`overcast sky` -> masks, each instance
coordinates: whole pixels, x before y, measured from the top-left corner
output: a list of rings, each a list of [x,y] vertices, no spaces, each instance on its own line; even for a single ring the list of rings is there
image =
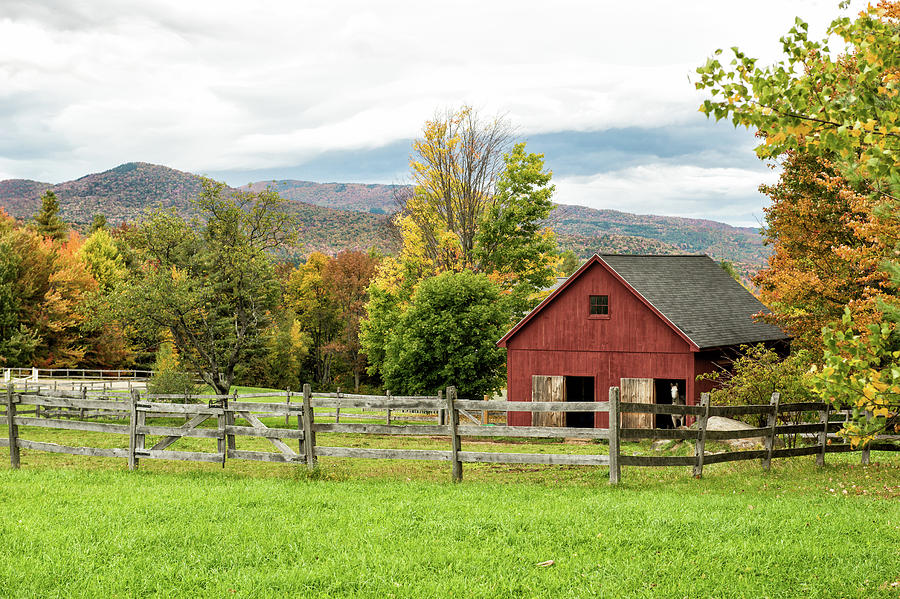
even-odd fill
[[[736,45],[770,63],[779,57],[779,40],[799,15],[810,23],[812,36],[821,37],[828,22],[839,13],[837,0],[644,2],[486,0],[445,2],[158,0],[0,0],[0,179],[25,178],[56,183],[132,161],[153,162],[222,179],[234,185],[262,179],[291,178],[319,181],[406,183],[410,143],[434,112],[470,103],[485,115],[506,114],[533,151],[544,153],[557,185],[556,202],[633,212],[709,218],[739,225],[757,225],[766,201],[755,189],[778,176],[753,156],[753,133],[709,122],[697,110],[702,98],[687,78],[716,48]]]

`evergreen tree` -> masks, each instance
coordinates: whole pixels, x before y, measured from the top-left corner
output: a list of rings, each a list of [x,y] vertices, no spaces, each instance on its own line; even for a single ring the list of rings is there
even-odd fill
[[[48,190],[41,198],[41,208],[34,216],[34,222],[36,231],[44,237],[59,241],[65,238],[69,226],[59,218],[59,204],[56,196],[54,192]]]

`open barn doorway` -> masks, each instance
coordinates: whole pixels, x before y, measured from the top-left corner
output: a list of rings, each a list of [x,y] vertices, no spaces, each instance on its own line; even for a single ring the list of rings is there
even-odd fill
[[[574,376],[566,376],[565,380],[566,396],[565,400],[569,402],[592,402],[595,400],[594,395],[594,377]],[[567,427],[588,428],[594,428],[594,412],[566,412],[566,420],[565,424]]]
[[[654,379],[656,404],[672,404],[676,402],[684,404],[686,395],[686,379]],[[655,417],[655,428],[662,429],[670,429],[674,428],[674,424],[672,416],[668,414],[657,414]],[[677,399],[673,394],[677,391]]]

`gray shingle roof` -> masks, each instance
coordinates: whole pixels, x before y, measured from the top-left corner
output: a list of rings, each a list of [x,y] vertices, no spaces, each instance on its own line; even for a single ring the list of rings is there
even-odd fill
[[[769,312],[765,306],[723,270],[718,263],[704,255],[694,256],[600,255],[601,259],[696,344],[700,349],[790,338],[779,327],[753,319],[753,315],[762,312]]]

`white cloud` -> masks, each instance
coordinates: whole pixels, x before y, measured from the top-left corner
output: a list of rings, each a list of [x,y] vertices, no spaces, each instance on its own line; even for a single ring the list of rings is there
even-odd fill
[[[756,226],[762,219],[760,196],[755,191],[760,184],[776,182],[778,175],[774,171],[731,168],[708,168],[658,163],[638,166],[593,176],[563,178],[556,181],[555,201],[559,203],[581,205],[599,209],[612,209],[641,214],[658,214],[715,220],[738,226]]]
[[[820,36],[827,21],[837,14],[833,0],[761,0],[751,5],[720,1],[618,3],[560,0],[556,2],[460,0],[448,2],[333,0],[326,2],[184,0],[4,0],[0,13],[0,164],[5,175],[60,181],[134,160],[152,161],[187,170],[261,169],[295,165],[328,151],[373,148],[415,136],[436,110],[470,103],[489,114],[505,112],[524,135],[565,130],[586,131],[628,127],[662,127],[695,122],[700,99],[687,77],[717,47],[737,45],[769,62],[780,52],[778,38],[788,30],[796,13],[811,20],[811,35]],[[705,177],[702,183],[716,186],[718,179]],[[755,183],[743,193],[754,195]]]

